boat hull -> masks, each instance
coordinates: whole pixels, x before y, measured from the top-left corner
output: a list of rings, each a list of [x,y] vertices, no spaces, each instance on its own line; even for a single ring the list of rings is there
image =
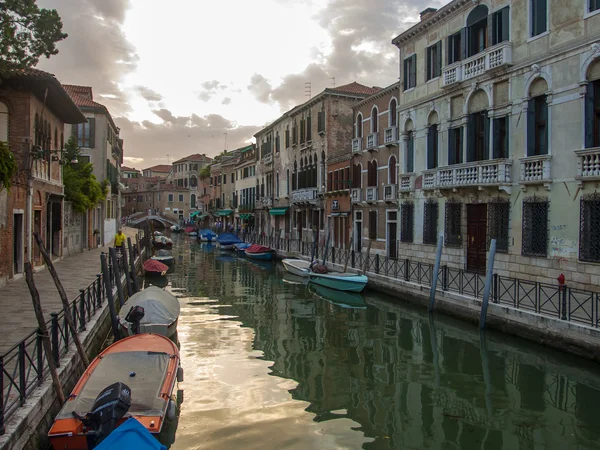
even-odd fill
[[[170,267],[171,266],[172,266],[174,262],[174,258],[173,256],[163,257],[157,256],[159,257],[155,256],[150,258],[157,261],[158,261]]]
[[[250,253],[246,251],[244,251],[244,252],[248,258],[257,260],[268,261],[272,261],[273,257],[273,252],[255,253]]]
[[[305,269],[304,267],[299,267],[300,264],[307,264],[309,263],[302,260],[284,259],[281,261],[286,271],[294,275],[306,278],[308,277],[310,272],[307,266]]]
[[[362,292],[367,283],[368,279],[365,275],[337,276],[334,274],[322,274],[310,273],[309,278],[310,282],[321,286],[340,291],[355,292]]]

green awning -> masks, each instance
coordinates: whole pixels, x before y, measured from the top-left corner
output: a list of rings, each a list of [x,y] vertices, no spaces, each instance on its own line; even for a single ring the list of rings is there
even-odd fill
[[[280,208],[273,208],[269,211],[270,215],[279,216],[285,215],[287,212],[289,208],[287,207],[282,207]]]
[[[243,213],[238,216],[242,219],[248,219],[252,217],[253,215],[249,213]]]
[[[226,216],[230,215],[233,211],[230,209],[223,209],[225,210],[220,210],[216,212],[216,215],[219,216]]]
[[[196,216],[201,214],[201,211],[194,211],[196,212],[192,212],[190,215],[190,219],[191,218],[197,217]]]
[[[205,214],[201,214],[198,216],[198,220],[204,220],[207,216],[208,218],[208,214],[204,213]]]

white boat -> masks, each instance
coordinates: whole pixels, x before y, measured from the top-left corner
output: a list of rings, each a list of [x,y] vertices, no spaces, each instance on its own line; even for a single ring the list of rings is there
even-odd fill
[[[122,312],[127,313],[132,307],[141,306],[144,311],[144,315],[139,324],[139,333],[153,333],[162,335],[172,339],[177,330],[178,319],[180,312],[180,305],[178,299],[170,293],[164,290],[154,286],[150,286],[145,289],[135,294],[126,301],[122,308]],[[123,332],[127,335],[133,335],[134,331],[131,324],[122,317],[119,321]]]
[[[286,271],[297,276],[304,277],[308,277],[311,272],[310,269],[311,262],[299,259],[283,259],[282,262]]]
[[[310,282],[322,286],[340,291],[357,292],[362,292],[368,281],[368,276],[347,272],[329,272],[324,274],[318,273],[310,272],[309,277]]]

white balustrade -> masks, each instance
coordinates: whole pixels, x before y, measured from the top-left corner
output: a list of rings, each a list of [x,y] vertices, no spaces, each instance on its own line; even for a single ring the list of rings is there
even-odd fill
[[[361,152],[362,150],[362,138],[356,138],[352,140],[352,152],[354,153]]]
[[[511,181],[511,173],[512,161],[506,160],[486,160],[450,166],[430,170],[423,172],[423,189],[443,189],[472,186],[501,185],[510,185]]]
[[[525,184],[547,183],[551,181],[551,155],[538,155],[540,156],[525,157],[520,160],[520,170],[521,174],[520,179],[520,183]]]
[[[489,71],[503,66],[512,64],[512,44],[509,40],[498,44],[462,61],[443,68],[442,72],[443,76],[443,86],[445,87],[455,83],[471,79],[483,74]]]
[[[366,202],[374,202],[378,200],[378,188],[376,187],[367,187],[366,190]]]
[[[360,188],[353,188],[351,191],[351,202],[353,203],[357,203],[362,201],[362,189]]]
[[[372,133],[367,136],[367,142],[366,146],[367,150],[377,149],[378,145],[378,133]]]
[[[600,147],[599,147],[576,151],[578,158],[578,162],[577,179],[596,179],[600,178]]]
[[[395,126],[391,126],[393,127],[389,127],[384,130],[384,144],[388,145],[389,144],[393,144],[397,143],[398,140],[397,135],[397,127]]]
[[[414,190],[414,176],[412,175],[401,175],[400,178],[399,190],[402,192],[409,192]]]
[[[384,185],[383,189],[384,193],[383,197],[384,201],[395,201],[397,198],[397,186],[394,184],[387,184],[389,185]]]

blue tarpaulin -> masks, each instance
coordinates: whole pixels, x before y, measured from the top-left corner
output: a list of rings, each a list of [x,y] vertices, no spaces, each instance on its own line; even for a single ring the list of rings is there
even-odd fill
[[[134,418],[130,418],[121,425],[111,432],[112,433],[99,444],[95,450],[125,449],[148,450],[167,450],[166,446],[160,444],[144,426]]]

